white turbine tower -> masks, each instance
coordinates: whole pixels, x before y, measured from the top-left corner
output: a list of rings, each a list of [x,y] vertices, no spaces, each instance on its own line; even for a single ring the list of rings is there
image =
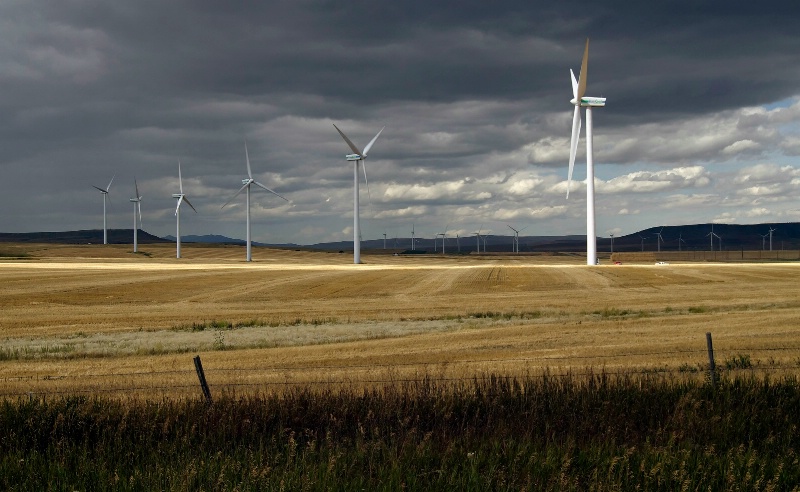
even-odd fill
[[[773,249],[773,244],[772,240],[773,232],[774,232],[778,229],[773,229],[770,225],[769,230],[769,241],[770,249],[768,250],[772,251]]]
[[[137,216],[138,211],[138,227],[142,228],[141,209],[140,205],[143,197],[139,194],[138,185],[136,179],[134,179],[135,185],[135,198],[131,198],[130,200],[133,204],[133,251],[134,253],[138,252],[138,239]]]
[[[107,233],[107,223],[106,204],[108,195],[110,188],[115,176],[114,175],[105,189],[92,185],[95,188],[101,192],[103,196],[103,244],[108,244]]]
[[[587,38],[578,81],[575,79],[574,72],[570,69],[573,93],[573,98],[570,102],[575,106],[574,111],[571,137],[567,197],[568,199],[581,126],[580,107],[586,107],[586,147],[587,169],[586,185],[587,199],[587,265],[593,265],[597,264],[594,194],[594,176],[592,135],[592,107],[605,107],[606,98],[590,97],[584,95],[586,88],[588,73],[587,69],[589,40]]]
[[[360,226],[359,203],[359,180],[358,173],[359,163],[363,163],[364,175],[368,193],[369,191],[365,161],[367,154],[385,127],[382,128],[364,148],[363,152],[359,150],[347,136],[334,124],[333,125],[352,151],[353,154],[346,154],[346,160],[354,162],[354,237],[353,241],[354,253],[354,264],[361,264],[360,253]]]
[[[288,199],[258,182],[252,177],[251,167],[249,161],[249,156],[245,140],[245,148],[248,179],[242,179],[243,186],[220,208],[223,208],[236,198],[242,191],[246,190],[246,261],[248,262],[252,261],[251,236],[250,213],[250,188],[253,184],[283,199],[288,202]]]
[[[662,228],[654,235],[657,237],[657,249],[659,253],[660,251],[660,246],[664,241],[661,232],[662,232],[664,227],[660,227]]]
[[[175,213],[176,219],[176,258],[181,258],[181,244],[180,221],[180,208],[182,203],[184,202],[188,205],[197,213],[197,212],[186,196],[183,191],[180,161],[178,163],[179,187],[179,194],[173,194],[172,197],[177,199],[177,204]]]

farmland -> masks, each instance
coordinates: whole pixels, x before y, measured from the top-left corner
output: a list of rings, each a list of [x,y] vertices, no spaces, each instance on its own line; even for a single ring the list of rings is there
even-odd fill
[[[488,372],[523,374],[546,369],[559,372],[588,368],[697,371],[706,362],[705,332],[712,332],[720,362],[747,356],[750,365],[789,373],[798,366],[797,320],[800,316],[800,263],[689,263],[655,266],[650,263],[586,268],[578,256],[400,256],[365,254],[364,265],[353,266],[349,254],[257,249],[252,264],[243,263],[242,247],[184,246],[184,259],[176,260],[171,245],[148,245],[136,256],[125,246],[5,245],[0,264],[0,334],[5,342],[0,356],[0,393],[13,394],[107,390],[135,386],[168,395],[195,394],[192,355],[201,353],[212,387],[259,391],[269,384],[345,381],[349,383],[428,374],[460,378]]]
[[[256,249],[252,265],[242,262],[242,248],[185,246],[183,260],[175,260],[170,246],[148,244],[138,256],[119,246],[4,245],[0,251],[0,394],[0,488],[20,490],[202,490],[448,489],[453,490],[674,490],[678,489],[795,490],[800,480],[800,392],[797,387],[800,305],[800,265],[792,262],[639,264],[584,266],[581,257],[552,255],[467,257],[364,255],[365,265],[353,266],[347,254]],[[200,354],[213,397],[211,405],[202,399],[191,357]],[[710,383],[705,332],[713,332],[719,378]]]

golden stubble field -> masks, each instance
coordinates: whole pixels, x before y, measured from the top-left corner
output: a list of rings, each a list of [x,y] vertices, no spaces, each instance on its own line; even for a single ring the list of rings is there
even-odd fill
[[[212,390],[247,392],[300,384],[377,382],[420,377],[462,378],[489,373],[516,374],[586,370],[680,370],[691,375],[707,362],[705,332],[712,332],[718,364],[747,357],[756,370],[795,371],[800,363],[800,263],[690,263],[656,266],[651,264],[586,267],[582,258],[566,256],[411,257],[364,254],[364,265],[352,265],[352,254],[254,249],[254,262],[245,264],[243,248],[184,245],[184,259],[176,260],[172,245],[143,245],[135,256],[128,246],[1,245],[0,270],[0,395],[81,391],[174,396],[197,393],[192,356],[201,355]]]

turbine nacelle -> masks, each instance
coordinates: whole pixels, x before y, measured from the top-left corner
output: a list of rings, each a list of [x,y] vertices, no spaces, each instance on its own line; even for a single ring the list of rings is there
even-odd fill
[[[254,182],[254,179],[250,178],[246,179],[242,179],[242,184],[245,186],[250,184]]]
[[[345,156],[347,161],[358,161],[363,159],[364,158],[362,155],[358,154],[348,154]]]
[[[185,196],[184,194],[172,194],[172,197],[178,199],[179,199]]]
[[[580,98],[580,107],[605,107],[606,98],[585,96]],[[575,97],[569,101],[572,105],[577,105]]]

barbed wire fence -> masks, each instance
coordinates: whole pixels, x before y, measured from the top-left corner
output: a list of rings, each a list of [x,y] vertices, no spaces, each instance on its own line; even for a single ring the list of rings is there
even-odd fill
[[[40,398],[79,395],[201,396],[210,402],[212,392],[223,394],[254,392],[296,387],[334,387],[383,386],[424,381],[441,384],[467,382],[486,376],[517,378],[564,376],[579,378],[595,376],[600,373],[610,376],[689,376],[702,377],[715,384],[721,372],[728,374],[798,374],[800,367],[800,343],[796,346],[712,348],[711,333],[707,333],[706,347],[694,349],[634,352],[622,354],[564,355],[459,359],[439,362],[419,361],[379,364],[265,365],[261,367],[223,367],[213,366],[203,369],[199,356],[194,357],[194,370],[187,359],[187,368],[157,371],[135,371],[87,374],[44,374],[0,377],[0,398],[36,397]],[[615,364],[607,367],[606,362],[645,357],[653,360],[650,364]],[[659,360],[667,357],[683,359],[679,366],[659,364]],[[327,373],[325,378],[303,377],[304,373]]]

